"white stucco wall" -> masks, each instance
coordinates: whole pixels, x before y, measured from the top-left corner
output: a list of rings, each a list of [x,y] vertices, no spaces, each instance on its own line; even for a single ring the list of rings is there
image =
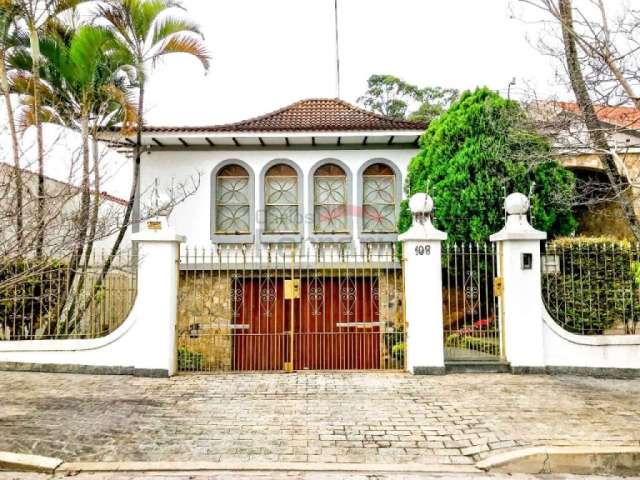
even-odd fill
[[[362,203],[358,197],[358,172],[365,163],[373,159],[385,159],[397,166],[401,174],[402,185],[404,185],[408,164],[417,153],[417,149],[392,149],[324,150],[320,149],[306,150],[277,150],[245,150],[179,151],[156,151],[142,155],[140,190],[147,193],[142,202],[149,202],[149,196],[156,178],[158,178],[161,189],[167,188],[172,182],[178,183],[183,182],[191,176],[200,175],[200,185],[196,193],[177,206],[172,213],[171,220],[176,230],[187,236],[190,245],[206,246],[211,244],[211,173],[218,164],[226,160],[235,159],[241,160],[253,169],[255,206],[255,210],[261,210],[263,206],[258,205],[261,173],[265,165],[275,159],[287,159],[298,165],[302,172],[303,193],[301,201],[304,213],[304,237],[308,238],[312,225],[312,210],[309,204],[309,171],[322,159],[338,159],[349,167],[351,174],[352,203],[357,207]],[[357,219],[353,218],[353,237],[357,240]],[[256,214],[254,235],[259,231],[259,220]]]
[[[640,369],[640,335],[610,335],[586,336],[570,333],[557,324],[543,306],[542,320],[543,324],[544,350],[545,364],[550,367],[572,367],[600,369]]]
[[[107,336],[95,339],[0,341],[0,367],[36,369],[40,366],[61,371],[132,373],[156,376],[170,376],[175,374],[177,365],[176,334],[178,271],[177,267],[179,243],[185,239],[166,228],[161,231],[145,231],[134,236],[139,244],[138,294],[134,305],[126,320],[114,331]]]

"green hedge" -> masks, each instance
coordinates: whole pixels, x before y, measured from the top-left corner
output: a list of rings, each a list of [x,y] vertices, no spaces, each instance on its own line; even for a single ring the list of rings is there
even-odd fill
[[[548,244],[546,250],[543,254],[556,256],[559,272],[545,272],[542,277],[543,298],[549,312],[555,320],[567,330],[574,333],[592,335],[604,334],[605,330],[624,323],[627,333],[631,333],[640,317],[639,279],[640,267],[638,249],[627,242],[611,240],[604,238],[573,238],[571,239],[559,239]]]
[[[3,334],[6,326],[10,330],[10,339],[16,340],[32,338],[38,328],[42,328],[50,316],[57,313],[59,308],[59,302],[63,300],[67,279],[67,266],[61,262],[54,260],[45,260],[40,262],[20,260],[0,260],[0,326]]]

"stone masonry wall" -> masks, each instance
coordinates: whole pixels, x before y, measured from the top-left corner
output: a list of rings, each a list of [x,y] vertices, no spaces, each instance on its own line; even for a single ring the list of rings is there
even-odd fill
[[[180,370],[210,371],[217,370],[230,370],[232,365],[232,330],[228,327],[232,322],[231,291],[231,277],[223,273],[202,271],[184,271],[180,274],[178,313],[178,341]]]

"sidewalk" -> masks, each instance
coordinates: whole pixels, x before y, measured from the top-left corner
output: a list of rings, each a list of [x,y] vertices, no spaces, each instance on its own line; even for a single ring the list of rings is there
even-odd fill
[[[608,380],[566,376],[452,375],[434,377],[389,373],[234,374],[201,376],[180,376],[170,380],[107,376],[95,376],[0,372],[0,450],[51,456],[74,462],[150,461],[279,462],[471,465],[491,454],[522,446],[551,445],[640,446],[640,380]]]

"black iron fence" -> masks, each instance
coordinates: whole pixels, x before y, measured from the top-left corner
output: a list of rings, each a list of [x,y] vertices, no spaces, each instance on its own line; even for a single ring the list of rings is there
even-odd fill
[[[445,359],[450,361],[461,360],[494,360],[500,358],[502,349],[498,308],[499,303],[494,291],[494,281],[497,275],[497,262],[498,258],[495,244],[487,243],[462,243],[458,244],[444,244],[442,253],[443,263],[443,310]]]
[[[561,239],[543,243],[541,260],[542,290],[543,299],[548,312],[558,324],[570,332],[582,335],[640,334],[640,250],[638,245],[627,242],[593,238],[577,238],[575,239]]]
[[[67,259],[29,259],[21,260],[0,258],[0,341],[88,338],[95,338],[107,335],[121,325],[129,313],[137,295],[137,265],[129,251],[117,254],[107,275],[102,282],[98,281],[109,253],[95,251],[87,263],[83,262],[74,268]]]

